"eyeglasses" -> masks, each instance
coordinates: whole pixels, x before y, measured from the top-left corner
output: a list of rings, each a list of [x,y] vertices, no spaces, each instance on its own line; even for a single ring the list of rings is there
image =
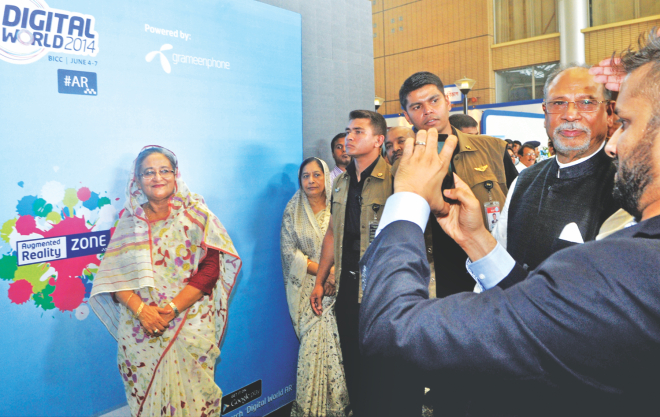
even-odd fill
[[[601,103],[606,103],[611,101],[609,100],[605,100],[601,101],[593,99],[582,99],[584,100],[570,101],[563,101],[561,100],[544,102],[545,111],[549,114],[556,114],[566,112],[568,109],[569,103],[573,103],[575,106],[578,112],[595,112],[598,108]]]
[[[149,181],[153,180],[155,177],[157,173],[161,176],[160,177],[166,180],[172,179],[174,176],[175,171],[174,170],[166,169],[162,169],[158,171],[152,170],[147,170],[143,173],[139,175],[144,179],[144,180]]]
[[[536,154],[532,152],[527,153],[523,154],[523,156],[532,156],[536,157]]]

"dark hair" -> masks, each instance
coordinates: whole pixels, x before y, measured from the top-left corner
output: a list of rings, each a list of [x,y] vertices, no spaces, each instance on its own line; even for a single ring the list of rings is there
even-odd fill
[[[511,145],[513,144],[513,140],[509,139],[504,139],[506,143]]]
[[[513,140],[513,142],[511,142],[515,145],[517,145],[521,146],[522,144],[521,142],[517,140]]]
[[[449,123],[454,127],[459,130],[468,127],[478,127],[477,121],[472,117],[468,115],[464,114],[454,114],[449,117]]]
[[[524,143],[518,150],[518,155],[520,156],[524,156],[524,149],[530,148],[532,151],[535,151],[535,147],[534,147],[528,143]]]
[[[544,92],[544,100],[547,100],[549,87],[552,82],[562,73],[568,70],[580,68],[588,71],[591,67],[590,65],[584,64],[571,63],[565,66],[561,66],[553,71],[549,74],[544,85],[543,94]],[[603,96],[605,100],[610,100],[612,96],[612,92],[603,86]]]
[[[134,176],[139,179],[141,166],[144,160],[150,155],[155,153],[159,153],[167,157],[174,171],[178,170],[177,169],[177,163],[176,156],[170,151],[164,148],[158,147],[149,147],[142,150],[138,155],[136,159]]]
[[[369,119],[372,128],[372,132],[377,135],[385,135],[387,131],[387,125],[385,120],[383,116],[377,112],[366,110],[354,110],[349,113],[349,121],[356,119]]]
[[[302,162],[299,169],[298,179],[299,187],[302,188],[301,178],[302,174],[302,172],[305,166],[314,161],[317,163],[322,172],[324,171],[323,165],[319,159],[315,157],[309,157]]]
[[[409,93],[430,84],[436,86],[440,92],[444,95],[444,86],[440,78],[435,74],[428,72],[417,72],[406,79],[399,90],[399,98],[402,109],[406,112],[407,104],[407,97]]]
[[[620,55],[621,60],[620,67],[628,74],[647,64],[651,64],[647,72],[644,76],[644,82],[639,84],[633,95],[641,94],[650,100],[653,105],[655,117],[660,117],[660,110],[656,104],[660,99],[660,37],[657,32],[659,27],[653,27],[648,34],[640,34],[638,41],[638,50],[634,51],[630,47]]]
[[[338,140],[346,137],[346,133],[344,132],[343,132],[334,136],[334,137],[331,141],[331,152],[334,152],[334,148],[335,144]]]

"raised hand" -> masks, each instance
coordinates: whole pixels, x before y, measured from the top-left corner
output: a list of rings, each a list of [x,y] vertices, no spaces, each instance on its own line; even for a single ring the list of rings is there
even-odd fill
[[[458,204],[450,204],[447,211],[440,213],[435,213],[438,222],[444,231],[464,249],[473,262],[488,254],[497,244],[495,240],[484,226],[481,211],[483,208],[468,186],[456,175],[454,175],[455,188],[443,191],[445,196],[459,202]]]
[[[394,179],[394,192],[410,192],[418,194],[426,200],[435,214],[449,210],[447,203],[443,200],[441,189],[443,180],[447,173],[450,161],[458,139],[452,135],[446,141],[441,153],[437,155],[437,142],[438,134],[436,128],[428,131],[419,130],[415,139],[407,138],[400,164]]]
[[[620,58],[608,58],[603,60],[597,65],[589,69],[590,74],[594,75],[594,81],[605,84],[606,88],[612,91],[619,91],[621,83],[626,75],[620,67]]]

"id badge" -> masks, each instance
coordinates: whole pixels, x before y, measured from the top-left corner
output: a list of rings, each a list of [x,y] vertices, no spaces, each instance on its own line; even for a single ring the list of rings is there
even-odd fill
[[[370,243],[374,240],[376,236],[376,232],[378,228],[379,222],[375,221],[371,221],[373,222],[369,222],[369,243]]]
[[[500,211],[500,206],[498,201],[490,201],[485,203],[484,202],[484,207],[487,221],[489,230],[491,233],[499,220],[501,214]]]
[[[372,205],[373,215],[373,220],[369,222],[369,244],[375,239],[377,228],[378,230],[379,221],[377,218],[377,214],[381,207],[382,206],[378,204],[374,204]]]

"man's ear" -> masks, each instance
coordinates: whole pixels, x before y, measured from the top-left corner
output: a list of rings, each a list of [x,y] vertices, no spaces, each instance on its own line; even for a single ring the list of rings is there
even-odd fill
[[[608,128],[610,128],[614,125],[615,115],[614,110],[616,102],[615,101],[611,101],[607,103],[606,112],[607,110],[607,124]]]
[[[403,110],[403,114],[406,120],[409,124],[413,125],[413,124],[408,114],[405,110]]]
[[[384,143],[385,137],[384,135],[378,135],[377,137],[377,141],[374,147],[382,147],[383,143]]]

